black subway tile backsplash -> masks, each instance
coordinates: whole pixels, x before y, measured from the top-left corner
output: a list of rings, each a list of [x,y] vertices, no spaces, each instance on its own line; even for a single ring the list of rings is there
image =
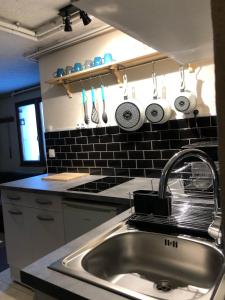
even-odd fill
[[[102,168],[102,175],[109,176],[115,176],[115,169],[113,168]]]
[[[107,151],[120,151],[120,143],[110,143],[108,144],[107,145]]]
[[[94,136],[89,136],[88,139],[88,144],[95,144],[99,143],[99,136],[98,136],[92,135]]]
[[[89,173],[95,175],[140,177],[144,176],[149,177],[159,177],[163,168],[168,160],[184,146],[190,144],[203,141],[215,140],[217,137],[217,116],[210,117],[201,117],[178,120],[171,120],[164,124],[155,124],[145,123],[142,128],[134,132],[127,132],[121,129],[117,126],[81,129],[45,133],[46,145],[47,151],[51,148],[55,148],[56,158],[47,158],[48,168],[48,172],[80,172]],[[204,149],[214,160],[218,160],[217,153],[217,149],[208,147]]]
[[[128,159],[128,155],[127,151],[117,151],[119,152],[114,152],[114,158],[117,159]]]
[[[175,139],[179,139],[179,132],[176,130],[165,130],[161,132],[161,140]]]
[[[101,168],[90,168],[90,175],[101,175],[102,171],[101,173]]]
[[[87,137],[77,137],[76,140],[76,144],[87,144]]]
[[[144,169],[130,169],[130,177],[145,177],[145,173]]]
[[[72,159],[77,159],[77,153],[75,152],[70,152],[70,153],[61,153],[60,157],[61,156],[63,155],[61,154],[65,154],[64,155],[66,154],[66,157],[67,160]]]
[[[132,160],[128,159],[130,160],[122,160],[122,168],[128,168],[128,169],[132,168],[136,168],[137,167],[136,160]]]
[[[102,135],[104,136],[100,136],[100,143],[111,143],[112,141],[112,135]]]
[[[144,159],[160,159],[161,157],[161,152],[159,151],[149,150],[151,151],[144,151]]]
[[[114,157],[114,153],[112,152],[101,152],[101,159],[113,159]]]
[[[83,160],[77,159],[78,160],[74,160],[76,159],[72,160],[72,163],[73,167],[79,167],[83,166]]]
[[[106,160],[100,159],[102,160],[95,160],[96,167],[107,167],[108,163],[107,165],[107,160]]]
[[[77,159],[81,159],[80,160],[84,159],[88,159],[88,152],[78,152],[77,155]]]
[[[105,135],[106,133],[106,127],[97,127],[99,128],[94,128],[93,131],[93,135]]]
[[[83,160],[83,163],[84,167],[94,167],[95,165],[94,160]]]
[[[109,126],[111,127],[106,127],[106,134],[118,134],[119,132],[119,127],[117,126]]]
[[[94,144],[94,151],[106,151],[106,144]]]
[[[121,160],[108,160],[108,166],[111,167],[117,168],[121,168]]]
[[[137,168],[143,168],[141,169],[145,168],[143,169],[148,168],[152,168],[152,160],[144,159],[146,160],[137,160]]]
[[[71,138],[67,137],[69,138],[65,138],[65,143],[68,144],[72,145],[75,144],[75,138]]]
[[[129,159],[143,159],[144,157],[143,151],[129,151]]]
[[[199,134],[199,130],[198,132],[197,128],[192,128],[190,129],[184,129],[180,130],[180,139],[185,139],[196,138],[200,137]]]
[[[60,134],[60,138],[70,137],[70,131],[61,131]]]
[[[167,140],[163,140],[165,141],[152,141],[152,148],[153,150],[164,149],[168,149],[169,147],[169,141]]]
[[[71,147],[71,151],[74,152],[81,152],[82,151],[82,147],[83,146],[79,145],[75,144],[77,145],[72,145]]]
[[[129,177],[129,169],[117,168],[115,170],[115,176],[124,176]]]
[[[81,130],[79,129],[75,130],[71,130],[70,132],[70,136],[73,137],[79,137],[81,134]]]
[[[100,152],[89,152],[89,159],[100,159]]]
[[[82,151],[85,152],[90,152],[94,151],[94,148],[93,144],[84,144],[86,145],[82,145]]]

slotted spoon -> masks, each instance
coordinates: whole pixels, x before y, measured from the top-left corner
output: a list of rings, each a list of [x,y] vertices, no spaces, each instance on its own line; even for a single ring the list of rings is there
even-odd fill
[[[92,107],[91,120],[92,122],[98,124],[99,122],[99,118],[97,110],[95,106],[95,96],[94,87],[91,87],[92,103]]]

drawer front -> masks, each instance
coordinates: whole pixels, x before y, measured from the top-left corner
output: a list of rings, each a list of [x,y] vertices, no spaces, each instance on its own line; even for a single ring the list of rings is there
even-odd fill
[[[39,192],[36,193],[24,192],[9,190],[5,190],[7,191],[3,191],[2,196],[3,203],[6,203],[14,205],[21,205],[34,208],[57,211],[61,211],[61,197],[56,195],[39,193]]]

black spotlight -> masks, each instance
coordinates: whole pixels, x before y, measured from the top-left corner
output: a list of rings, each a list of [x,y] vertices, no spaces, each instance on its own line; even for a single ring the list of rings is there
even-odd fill
[[[85,11],[80,10],[80,18],[82,19],[83,23],[85,26],[89,24],[92,20],[91,19]]]
[[[65,23],[64,30],[66,32],[71,32],[72,31],[72,27],[71,24],[72,24],[70,15],[66,15],[64,19],[63,20],[64,25]]]
[[[58,14],[63,18],[64,30],[66,32],[71,32],[72,30],[71,14],[73,17],[74,15],[79,13],[79,9],[73,6],[74,5],[69,5],[60,9]]]

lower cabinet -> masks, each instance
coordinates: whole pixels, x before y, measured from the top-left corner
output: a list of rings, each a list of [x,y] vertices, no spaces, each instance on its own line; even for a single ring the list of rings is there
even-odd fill
[[[5,190],[2,193],[3,215],[4,220],[7,257],[13,279],[20,282],[20,270],[40,258],[44,256],[68,242],[87,232],[118,214],[122,210],[120,208],[104,204],[88,203],[74,200],[66,201],[56,195],[25,192]]]
[[[117,207],[98,204],[90,204],[81,202],[63,201],[63,211],[65,231],[65,242],[69,242],[74,239],[103,223],[117,215],[119,212]]]
[[[7,255],[7,259],[11,269],[11,274],[14,280],[20,281],[20,269],[21,269],[43,256],[65,244],[63,218],[62,211],[55,211],[48,209],[41,209],[24,206],[23,203],[4,201],[6,197],[3,192],[3,213],[5,230],[5,236]],[[27,197],[29,197],[28,193]]]

